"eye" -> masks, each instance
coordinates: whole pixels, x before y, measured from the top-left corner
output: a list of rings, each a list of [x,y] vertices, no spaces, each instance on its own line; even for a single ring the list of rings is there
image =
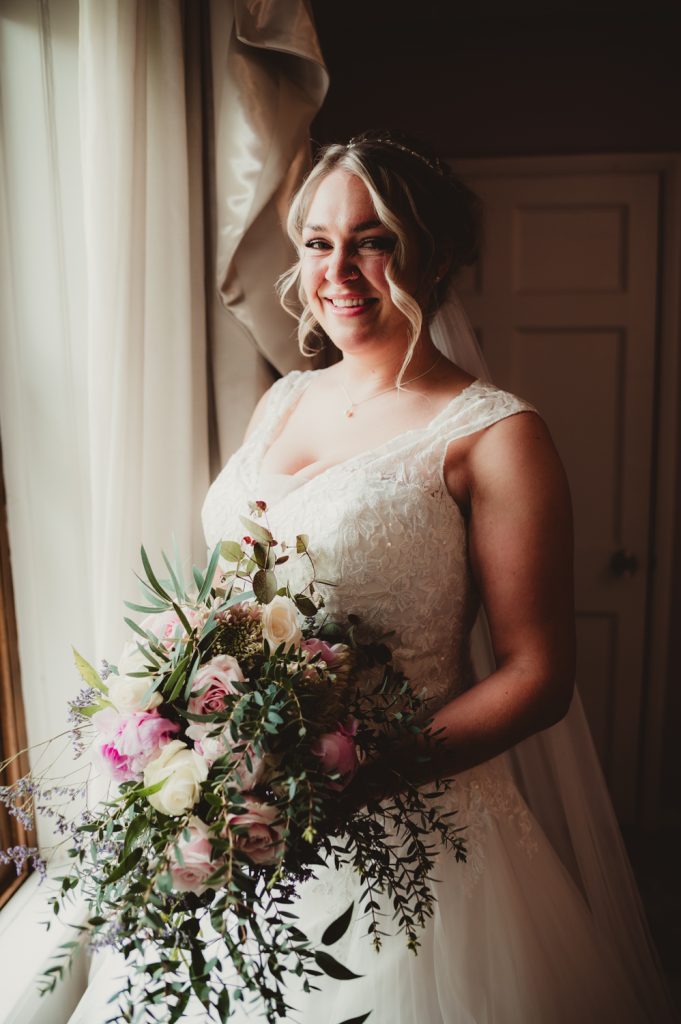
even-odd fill
[[[304,248],[311,250],[324,251],[331,248],[330,244],[323,239],[319,238],[313,238],[308,240],[304,244]]]
[[[360,240],[357,248],[371,251],[384,252],[392,252],[395,247],[395,239],[388,236],[371,236]]]

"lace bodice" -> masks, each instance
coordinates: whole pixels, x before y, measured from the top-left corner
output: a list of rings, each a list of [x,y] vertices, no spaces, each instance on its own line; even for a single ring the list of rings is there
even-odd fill
[[[307,533],[317,576],[336,585],[320,587],[330,617],[343,619],[349,612],[358,615],[372,632],[395,631],[390,641],[396,661],[413,683],[426,689],[435,704],[443,703],[468,685],[470,678],[468,636],[474,615],[476,600],[468,562],[466,528],[462,514],[446,488],[442,472],[448,443],[491,425],[507,416],[533,408],[518,398],[487,383],[477,380],[447,404],[427,425],[406,431],[387,441],[313,475],[260,474],[261,463],[284,418],[312,380],[316,371],[294,371],[275,383],[269,393],[264,416],[252,435],[227,463],[207,493],[202,514],[205,537],[210,548],[222,539],[239,539],[246,531],[238,516],[249,515],[248,501],[267,500],[269,526],[278,542],[294,543],[296,533]],[[292,586],[309,580],[309,562],[295,555],[286,566]]]

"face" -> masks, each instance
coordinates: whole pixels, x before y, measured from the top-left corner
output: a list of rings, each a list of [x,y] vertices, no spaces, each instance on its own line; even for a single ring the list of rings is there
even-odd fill
[[[371,197],[364,183],[357,176],[337,168],[321,180],[313,197],[305,218],[301,256],[301,281],[313,315],[334,343],[344,352],[354,352],[369,344],[405,343],[408,333],[408,321],[392,302],[385,271],[396,244],[396,238],[378,219]],[[409,267],[400,286],[409,292]]]

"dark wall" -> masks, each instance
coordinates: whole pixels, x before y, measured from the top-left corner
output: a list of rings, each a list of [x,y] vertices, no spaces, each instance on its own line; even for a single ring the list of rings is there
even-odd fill
[[[391,0],[312,0],[322,49],[332,78],[328,97],[312,129],[317,141],[342,141],[368,127],[397,127],[414,134],[448,156],[473,157],[568,153],[681,151],[681,4],[649,3],[637,10],[596,0],[584,11],[574,4],[562,13],[553,11],[550,1],[537,6],[540,13],[516,13],[518,5],[473,1],[474,15],[462,13],[460,0],[423,0],[401,4]]]

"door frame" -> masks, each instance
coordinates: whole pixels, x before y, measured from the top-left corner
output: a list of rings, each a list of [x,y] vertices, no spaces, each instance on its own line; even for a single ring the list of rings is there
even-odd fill
[[[681,519],[681,504],[677,501],[679,456],[681,452],[681,238],[681,154],[655,153],[651,154],[604,154],[462,159],[453,158],[448,161],[460,176],[483,175],[495,177],[653,172],[660,177],[660,231],[656,339],[651,503],[650,508],[650,570],[644,631],[644,673],[638,774],[637,821],[646,828],[681,823],[679,806],[663,806],[662,783],[665,713],[668,690],[671,683],[673,574],[675,545],[681,541],[681,529],[674,528]]]

